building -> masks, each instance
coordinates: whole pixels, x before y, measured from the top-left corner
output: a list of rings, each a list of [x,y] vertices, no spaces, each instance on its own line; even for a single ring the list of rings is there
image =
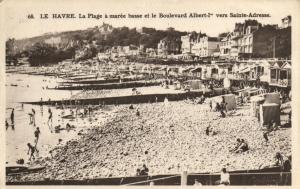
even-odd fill
[[[139,55],[140,52],[139,47],[138,47],[134,45],[130,45],[128,46],[124,46],[122,49],[123,53],[124,51],[125,56],[134,56]]]
[[[98,27],[98,31],[102,34],[105,35],[111,33],[113,29],[112,25],[107,24],[103,22],[103,24],[102,25]]]
[[[235,60],[241,57],[244,57],[244,54],[249,55],[249,52],[251,55],[251,43],[248,41],[251,40],[251,34],[255,31],[261,28],[261,24],[255,20],[245,20],[245,22],[243,23],[237,23],[235,24],[235,28],[233,32],[228,33],[228,35],[221,40],[220,47],[220,58],[223,59],[233,59]]]
[[[275,35],[273,35],[273,37],[268,39],[268,57],[277,58],[282,58],[291,59],[291,27],[289,26],[290,27],[281,28],[277,29]]]
[[[221,40],[220,45],[220,58],[223,59],[232,59],[231,56],[231,51],[232,45],[231,47],[232,39],[231,41],[232,35],[232,33],[229,33],[228,35]]]
[[[291,16],[290,15],[282,19],[282,26],[280,27],[284,28],[291,27]]]
[[[155,57],[156,55],[156,50],[153,48],[146,48],[146,56],[149,57]]]
[[[199,41],[199,54],[197,54],[198,56],[203,58],[206,57],[212,57],[215,50],[219,48],[220,43],[220,39],[217,37],[213,37],[203,36],[205,37],[201,37]]]
[[[181,43],[180,39],[173,39],[165,37],[158,43],[157,50],[159,56],[166,56],[172,54],[178,54],[180,53]]]
[[[271,42],[274,37],[276,37],[276,26],[268,25],[267,25],[260,28],[253,28],[249,27],[246,33],[241,40],[241,49],[240,53],[245,57],[258,58],[270,58],[272,53],[272,51],[270,48],[270,40]]]
[[[197,44],[198,34],[194,32],[189,34],[188,34],[184,36],[181,36],[181,42],[182,42],[181,46],[181,50],[182,54],[188,54],[192,53],[192,49],[195,44],[196,42]]]

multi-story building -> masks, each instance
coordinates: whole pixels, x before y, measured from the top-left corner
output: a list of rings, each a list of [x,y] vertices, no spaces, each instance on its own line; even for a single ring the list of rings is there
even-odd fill
[[[190,54],[192,53],[192,49],[195,44],[197,43],[199,36],[200,34],[201,36],[201,32],[199,35],[196,33],[191,33],[184,36],[181,36],[181,48],[182,54]]]
[[[180,53],[180,49],[181,45],[180,39],[173,39],[165,37],[158,43],[157,49],[158,55],[162,56],[166,56],[172,54],[178,54]]]
[[[205,36],[201,38],[200,37],[199,45],[200,49],[199,53],[199,57],[212,57],[215,50],[215,49],[219,48],[220,43],[220,39],[216,37],[211,37]]]
[[[232,35],[232,33],[229,33],[228,35],[221,40],[220,45],[220,58],[223,59],[231,59],[230,55],[232,46],[231,43],[232,45],[232,39],[231,41]]]
[[[240,53],[241,53],[243,57],[264,58],[269,58],[272,53],[270,49],[270,40],[275,37],[276,33],[276,26],[268,25],[267,25],[260,28],[249,26],[248,27],[246,33],[241,40],[241,49]]]
[[[250,34],[257,30],[261,27],[261,24],[255,20],[247,20],[243,23],[237,23],[235,24],[235,28],[233,32],[228,33],[228,35],[221,40],[220,49],[220,57],[223,59],[237,59],[242,56],[243,56],[243,53],[251,51],[251,47],[250,46],[249,41],[251,37]],[[247,36],[249,37],[244,37]]]

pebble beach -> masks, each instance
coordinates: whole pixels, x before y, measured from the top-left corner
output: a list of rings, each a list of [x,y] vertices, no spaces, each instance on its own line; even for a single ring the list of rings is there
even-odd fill
[[[47,167],[42,172],[19,176],[6,176],[7,181],[30,181],[48,179],[54,180],[65,179],[87,179],[105,177],[113,177],[134,176],[137,169],[146,163],[150,175],[161,174],[180,174],[183,170],[192,173],[219,172],[222,167],[226,167],[229,171],[238,170],[257,169],[273,165],[275,152],[279,152],[284,156],[291,155],[291,129],[282,128],[269,134],[269,143],[264,142],[263,129],[255,117],[251,116],[249,105],[239,106],[237,110],[231,115],[221,118],[218,112],[211,111],[208,103],[210,99],[206,99],[205,104],[196,104],[189,100],[177,102],[143,104],[133,105],[135,109],[129,109],[128,105],[111,106],[111,111],[104,115],[102,110],[96,110],[86,123],[90,125],[86,129],[76,130],[78,136],[52,149],[52,156],[47,156],[37,159],[33,164]],[[237,138],[242,138],[249,144],[249,150],[238,154],[230,151],[233,147]],[[209,124],[217,134],[208,137],[204,131]],[[105,117],[100,125],[96,123],[99,116]],[[137,108],[141,115],[136,115]],[[79,126],[74,123],[75,127]]]

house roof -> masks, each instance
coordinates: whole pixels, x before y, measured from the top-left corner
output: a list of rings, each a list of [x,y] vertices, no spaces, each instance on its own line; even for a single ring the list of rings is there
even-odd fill
[[[291,63],[291,62],[286,61],[286,63],[285,61],[281,67],[283,69],[291,69],[292,68]]]

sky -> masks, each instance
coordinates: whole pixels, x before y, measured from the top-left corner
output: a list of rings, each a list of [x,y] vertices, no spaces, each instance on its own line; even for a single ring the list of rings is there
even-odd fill
[[[268,0],[237,1],[231,0],[224,1],[216,0],[205,1],[187,0],[183,1],[177,0],[159,0],[155,1],[145,0],[125,0],[121,1],[113,0],[106,1],[102,0],[98,1],[89,0],[83,1],[76,1],[64,0],[58,1],[54,0],[50,1],[45,0],[35,1],[31,0],[13,1],[8,0],[5,5],[4,15],[5,25],[4,29],[6,38],[14,38],[18,39],[31,37],[41,35],[45,33],[85,29],[91,27],[102,25],[103,21],[116,27],[126,26],[132,28],[151,27],[164,30],[169,27],[173,27],[177,30],[190,32],[191,31],[200,31],[206,33],[210,36],[216,36],[220,33],[225,32],[232,31],[236,22],[242,22],[246,19],[256,19],[263,24],[276,24],[281,25],[281,19],[288,15],[293,15],[294,7],[294,3],[286,3],[286,1]],[[90,13],[95,15],[114,14],[143,14],[160,14],[158,13],[168,14],[199,13],[197,14],[210,13],[214,14],[209,18],[121,18],[117,19],[103,18],[99,19],[91,18],[78,18],[78,14],[86,15]],[[232,13],[242,13],[247,14],[251,13],[270,14],[270,17],[264,18],[234,18],[230,17],[224,18],[217,18],[215,14],[229,14]],[[51,14],[75,14],[76,18],[70,19],[53,19]],[[41,19],[39,14],[49,14],[50,19]],[[29,14],[34,14],[34,19],[27,19]]]

